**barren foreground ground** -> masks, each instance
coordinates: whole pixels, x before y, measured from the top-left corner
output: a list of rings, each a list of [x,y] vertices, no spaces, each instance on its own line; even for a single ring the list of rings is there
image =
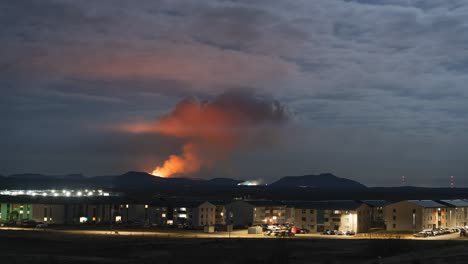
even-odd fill
[[[364,239],[290,239],[206,238],[173,238],[150,236],[89,235],[44,232],[0,230],[0,255],[1,263],[146,263],[261,263],[419,263],[468,263],[468,240],[460,240],[438,241],[434,240]]]

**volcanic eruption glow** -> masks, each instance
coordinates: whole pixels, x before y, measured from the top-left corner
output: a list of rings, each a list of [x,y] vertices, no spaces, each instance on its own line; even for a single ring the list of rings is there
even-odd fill
[[[265,134],[271,134],[274,126],[289,120],[289,114],[286,108],[276,101],[270,100],[264,100],[241,93],[225,93],[210,101],[199,101],[194,98],[188,98],[179,102],[173,111],[162,117],[156,122],[152,124],[134,124],[124,127],[127,132],[142,133],[152,132],[179,138],[184,140],[181,154],[177,155],[173,154],[161,165],[156,167],[151,174],[162,177],[170,177],[176,175],[189,175],[198,171],[203,167],[212,168],[216,162],[228,159],[237,145],[246,145],[250,137],[258,135],[267,138]]]

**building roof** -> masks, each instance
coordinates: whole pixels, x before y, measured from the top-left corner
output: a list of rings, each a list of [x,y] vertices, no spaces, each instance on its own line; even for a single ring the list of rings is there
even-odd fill
[[[281,202],[277,201],[265,200],[245,200],[242,202],[245,202],[257,207],[272,206],[285,206],[285,204]]]
[[[432,200],[408,200],[406,201],[417,205],[420,206],[427,208],[441,208],[448,207],[445,205]]]
[[[353,210],[359,208],[362,204],[362,203],[351,200],[335,200],[337,201],[330,200],[332,201],[290,201],[286,202],[287,206],[290,207],[302,209],[322,209],[327,210],[332,209]]]
[[[177,201],[172,201],[168,203],[173,207],[179,208],[183,207],[190,208],[196,208],[206,202],[210,203],[209,201],[203,200],[193,200],[187,201],[189,200],[184,201],[181,200]]]
[[[384,200],[360,200],[360,202],[364,203],[372,207],[383,207],[391,203],[391,202]]]
[[[468,207],[468,201],[459,199],[455,200],[441,200],[440,202],[444,204],[446,204],[453,207]]]

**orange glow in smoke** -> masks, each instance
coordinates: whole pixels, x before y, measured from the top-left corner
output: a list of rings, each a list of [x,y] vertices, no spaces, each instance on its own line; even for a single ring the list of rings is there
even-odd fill
[[[248,142],[249,138],[259,124],[270,123],[278,123],[287,119],[284,109],[279,103],[256,101],[248,97],[224,95],[217,98],[211,102],[200,102],[194,98],[182,100],[172,112],[160,118],[157,122],[151,123],[125,124],[119,127],[123,131],[134,133],[156,133],[175,137],[185,140],[180,155],[170,155],[166,161],[151,171],[152,176],[169,177],[191,174],[198,171],[203,167],[210,168],[218,161],[228,159],[236,146]]]

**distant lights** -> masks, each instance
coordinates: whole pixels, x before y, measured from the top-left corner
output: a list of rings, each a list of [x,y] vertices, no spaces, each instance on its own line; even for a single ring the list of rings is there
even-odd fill
[[[64,189],[59,191],[52,189],[49,190],[0,190],[0,195],[13,196],[23,195],[30,196],[40,196],[45,197],[49,196],[58,197],[71,197],[94,196],[118,196],[118,194],[112,194],[108,192],[103,192],[103,190],[97,190],[86,189],[87,191]]]
[[[259,181],[245,181],[240,183],[236,184],[239,186],[255,186],[259,185]]]

